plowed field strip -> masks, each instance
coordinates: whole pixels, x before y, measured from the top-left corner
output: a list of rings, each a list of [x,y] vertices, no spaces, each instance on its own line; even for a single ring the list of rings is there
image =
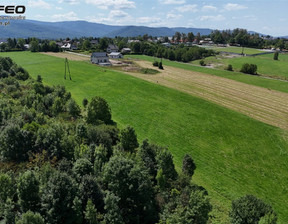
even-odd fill
[[[191,94],[228,108],[242,113],[253,118],[271,125],[279,127],[283,129],[288,129],[288,94],[255,86],[216,76],[165,66],[164,70],[162,70],[156,75],[149,75],[127,72],[125,73],[153,82]],[[136,61],[140,66],[146,68],[153,68],[150,62],[142,61]]]

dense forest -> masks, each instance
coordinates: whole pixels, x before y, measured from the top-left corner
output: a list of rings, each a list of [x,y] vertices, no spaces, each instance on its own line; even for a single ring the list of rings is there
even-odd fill
[[[111,108],[105,99],[96,96],[89,99],[83,99],[81,108],[63,86],[45,86],[40,75],[35,80],[30,77],[27,71],[13,62],[10,58],[0,58],[0,222],[11,224],[71,223],[75,224],[96,223],[108,224],[167,223],[207,223],[214,219],[210,215],[212,208],[207,190],[193,182],[193,176],[196,166],[190,154],[185,155],[181,171],[177,172],[173,161],[173,157],[167,148],[152,144],[146,139],[140,145],[135,130],[129,126],[120,130],[112,119]],[[263,223],[276,223],[277,215],[269,205],[251,195],[233,201],[230,214],[232,223],[258,223],[259,219]]]

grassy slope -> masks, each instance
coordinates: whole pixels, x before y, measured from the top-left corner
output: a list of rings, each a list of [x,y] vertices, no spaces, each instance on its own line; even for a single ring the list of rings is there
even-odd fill
[[[280,54],[279,56],[279,60],[277,61],[273,60],[273,54],[269,54],[267,55],[262,55],[254,57],[248,57],[226,58],[222,58],[218,56],[217,55],[217,59],[214,57],[209,57],[205,59],[205,63],[220,64],[224,65],[219,68],[224,69],[228,64],[232,65],[234,70],[239,72],[241,68],[244,63],[252,63],[257,65],[258,67],[258,74],[265,76],[279,78],[288,80],[288,55],[286,54]],[[199,60],[198,60],[191,62],[191,63],[195,65],[199,65]]]
[[[242,52],[242,47],[230,46],[232,47],[217,47],[211,46],[213,47],[207,46],[202,46],[208,49],[211,49],[215,51],[222,52],[228,52],[241,54]],[[243,53],[246,54],[258,54],[264,52],[258,49],[250,48],[246,48],[245,46]]]
[[[245,83],[253,85],[271,89],[288,93],[288,82],[279,80],[274,80],[268,79],[261,77],[243,74],[243,73],[224,71],[226,70],[220,70],[202,67],[200,66],[195,66],[188,63],[181,63],[164,59],[163,60],[163,65],[165,70],[165,65],[171,66],[188,70],[193,71],[214,75],[226,78]],[[125,57],[128,58],[136,58],[153,62],[154,58],[149,56],[141,55],[129,55]],[[199,62],[195,64],[199,65]]]
[[[279,56],[279,60],[273,60],[273,54],[268,54],[270,55],[263,55],[255,57],[243,57],[230,59],[226,60],[226,62],[233,65],[233,67],[239,71],[244,63],[249,63],[256,64],[258,68],[257,73],[261,74],[262,75],[273,77],[278,77],[288,79],[288,55],[286,54],[280,54]]]
[[[214,207],[213,213],[216,217],[213,223],[223,223],[228,222],[228,212],[231,200],[246,194],[253,194],[270,203],[279,214],[280,223],[286,223],[288,219],[287,171],[288,141],[284,140],[284,134],[281,130],[251,119],[245,116],[189,95],[113,71],[98,67],[85,62],[76,62],[70,61],[70,65],[73,81],[63,80],[64,60],[49,56],[24,52],[26,53],[10,53],[0,54],[0,56],[10,56],[19,64],[26,68],[34,78],[39,74],[43,77],[45,83],[50,85],[61,84],[66,86],[78,103],[85,97],[89,98],[95,95],[105,97],[111,106],[114,120],[122,127],[131,124],[136,130],[140,140],[147,138],[152,142],[163,145],[167,145],[173,154],[176,164],[180,169],[182,159],[185,153],[191,153],[197,165],[196,175],[192,178],[198,183],[206,187],[211,196]]]
[[[213,50],[227,52],[236,53],[240,53],[241,55],[242,51],[242,47],[228,47],[224,48],[220,48],[222,49],[216,48]],[[243,50],[243,53],[246,54],[257,54],[263,52],[263,51],[257,49],[251,48],[246,48],[246,46]]]

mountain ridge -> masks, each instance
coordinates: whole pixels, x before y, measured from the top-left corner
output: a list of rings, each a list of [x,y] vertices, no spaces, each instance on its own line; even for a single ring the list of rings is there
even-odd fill
[[[88,22],[83,20],[73,21],[50,22],[31,20],[12,20],[8,26],[0,26],[0,38],[23,38],[34,37],[42,39],[57,39],[61,38],[100,37],[109,37],[113,38],[116,36],[127,37],[131,37],[142,36],[146,34],[150,36],[173,36],[177,32],[184,33],[193,32],[195,36],[198,32],[202,35],[208,35],[214,30],[207,28],[198,28],[176,27],[168,28],[170,27],[151,27],[145,26],[127,25],[123,26],[119,25],[109,25],[98,23]],[[249,33],[258,33],[253,31],[249,31]]]
[[[176,28],[161,27],[133,26],[132,25],[126,26],[107,25],[99,23],[95,23],[84,21],[73,21],[51,22],[45,22],[33,20],[14,20],[10,22],[10,25],[6,26],[0,27],[0,31],[5,31],[0,33],[0,38],[23,38],[34,37],[42,39],[51,39],[83,37],[113,37],[117,36],[126,37],[130,37],[142,35],[147,34],[153,36],[170,36],[174,35],[176,31],[181,32],[192,32],[196,35],[198,32],[202,35],[207,35],[211,33],[213,29],[197,28],[174,27]]]

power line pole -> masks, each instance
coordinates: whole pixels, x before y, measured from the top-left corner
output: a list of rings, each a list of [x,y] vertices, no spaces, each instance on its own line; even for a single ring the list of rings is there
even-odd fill
[[[66,81],[66,72],[67,74],[66,70],[69,70],[68,71],[70,80],[72,80],[70,71],[68,59],[66,57],[65,59],[65,70],[64,78]],[[67,69],[66,68],[67,66]]]

